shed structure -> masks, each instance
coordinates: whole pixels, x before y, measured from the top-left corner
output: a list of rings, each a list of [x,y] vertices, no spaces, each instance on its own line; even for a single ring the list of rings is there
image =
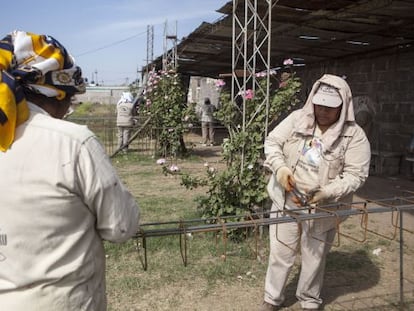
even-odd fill
[[[290,58],[294,63],[294,69],[303,82],[302,98],[305,98],[315,80],[325,73],[330,73],[345,77],[352,89],[358,121],[366,130],[373,152],[372,173],[383,175],[393,175],[400,174],[412,176],[412,163],[407,155],[407,151],[411,138],[414,134],[414,90],[412,86],[414,79],[414,0],[234,0],[226,3],[216,11],[224,15],[213,23],[204,22],[186,37],[180,40],[176,48],[178,72],[186,76],[200,76],[218,78],[226,74],[234,75],[241,71],[245,77],[267,69],[283,70],[283,60]],[[266,43],[270,46],[259,51],[264,61],[256,63],[253,72],[247,72],[241,61],[236,61],[241,55],[233,48],[239,44],[237,35],[244,26],[248,30],[247,45],[256,46],[267,36]],[[158,69],[162,69],[162,55],[149,65]],[[244,24],[234,24],[234,15],[242,16],[245,14]],[[247,8],[259,17],[256,23],[251,23]],[[265,25],[266,19],[270,21],[269,27]]]

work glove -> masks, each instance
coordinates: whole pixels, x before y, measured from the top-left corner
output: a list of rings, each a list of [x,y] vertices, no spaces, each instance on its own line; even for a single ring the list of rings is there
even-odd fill
[[[287,167],[286,166],[282,166],[277,170],[276,175],[276,179],[279,184],[288,192],[292,191],[292,190],[296,183],[295,179],[294,179],[292,171]]]
[[[307,195],[312,198],[309,201],[310,205],[311,204],[321,203],[322,201],[326,201],[329,197],[328,193],[324,190],[321,188],[316,188],[309,191],[308,191]]]
[[[299,207],[308,205],[309,203],[308,201],[310,197],[309,197],[308,193],[305,194],[301,192],[295,187],[292,190],[291,195],[292,193],[291,198],[292,202],[299,206]]]
[[[291,197],[292,202],[298,206],[299,207],[305,206],[304,205],[300,198],[294,194]]]

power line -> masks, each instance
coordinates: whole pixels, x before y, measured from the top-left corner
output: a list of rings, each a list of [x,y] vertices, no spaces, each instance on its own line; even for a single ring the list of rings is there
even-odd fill
[[[148,32],[146,31],[144,31],[142,32],[129,37],[112,43],[98,48],[81,53],[75,56],[76,57],[85,56],[83,55],[89,54],[105,49],[116,45],[132,39],[145,34]]]

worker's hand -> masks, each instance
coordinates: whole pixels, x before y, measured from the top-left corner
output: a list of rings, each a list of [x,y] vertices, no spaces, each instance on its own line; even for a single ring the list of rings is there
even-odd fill
[[[308,193],[309,197],[311,197],[311,199],[309,201],[310,204],[314,204],[319,203],[329,198],[329,195],[324,190],[320,188],[315,188],[317,189],[310,190]]]
[[[300,207],[304,206],[302,201],[301,201],[299,197],[294,194],[291,197],[292,202],[298,206],[299,207]]]
[[[306,190],[305,193],[301,192],[300,190],[295,187],[294,187],[291,192],[291,196],[290,197],[293,203],[300,207],[309,205],[308,204],[309,196]]]
[[[296,183],[295,179],[294,179],[292,171],[287,167],[286,166],[282,166],[277,170],[276,177],[277,182],[287,191],[289,192],[292,190]]]

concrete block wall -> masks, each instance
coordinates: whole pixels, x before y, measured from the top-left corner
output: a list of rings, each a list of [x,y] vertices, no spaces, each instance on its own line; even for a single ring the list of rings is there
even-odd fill
[[[412,169],[406,161],[405,157],[410,140],[414,133],[414,47],[405,47],[384,52],[384,51],[352,58],[335,60],[329,62],[310,65],[296,71],[303,81],[302,95],[303,99],[307,96],[315,80],[325,73],[330,73],[345,77],[351,88],[354,97],[359,96],[368,98],[373,107],[373,120],[371,128],[367,135],[370,141],[373,153],[382,153],[384,157],[381,162],[383,167],[375,169],[383,175],[412,175]]]

